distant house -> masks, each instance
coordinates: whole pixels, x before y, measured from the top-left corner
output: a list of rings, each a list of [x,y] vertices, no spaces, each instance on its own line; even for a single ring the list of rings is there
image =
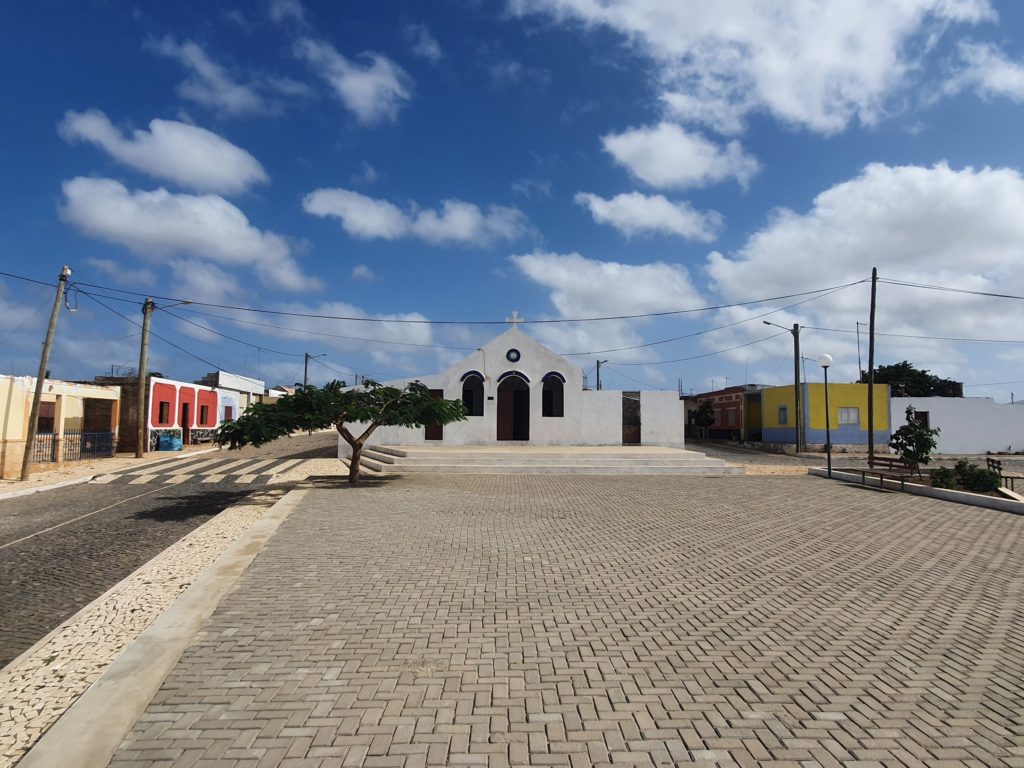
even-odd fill
[[[712,404],[714,420],[707,433],[709,438],[754,441],[760,441],[760,399],[748,396],[764,388],[760,385],[739,385],[686,397],[687,418],[686,437],[696,438],[701,436],[700,429],[695,422],[696,411],[702,401],[708,400]]]
[[[208,387],[214,388],[220,391],[220,420],[227,421],[234,419],[253,403],[263,401],[265,397],[265,381],[223,371],[216,371],[206,375],[196,383]]]
[[[893,418],[896,429],[906,422],[906,409],[909,404],[917,411],[916,418],[933,428],[937,427],[941,430],[937,437],[937,452],[951,454],[974,454],[990,452],[1009,452],[1024,451],[1024,410],[1012,404],[996,403],[993,399],[984,397],[894,397],[892,401]]]
[[[833,448],[866,448],[868,441],[868,384],[828,384],[829,411],[828,416]],[[760,399],[762,442],[785,445],[796,443],[796,428],[794,386],[768,387],[750,395]],[[804,383],[802,387],[802,402],[804,441],[807,446],[824,446],[826,439],[825,385],[820,383]],[[889,387],[885,384],[876,384],[874,400],[874,441],[876,446],[887,446],[891,432]]]
[[[37,436],[30,449],[32,456],[31,471],[58,467],[69,461],[114,456],[118,442],[120,388],[116,386],[101,386],[47,379],[44,384],[37,420]],[[0,474],[5,479],[17,479],[20,475],[28,434],[29,420],[37,379],[33,377],[0,376]]]

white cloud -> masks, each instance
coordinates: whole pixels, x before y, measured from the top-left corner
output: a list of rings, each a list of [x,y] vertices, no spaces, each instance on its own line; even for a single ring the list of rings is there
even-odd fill
[[[304,38],[295,43],[295,54],[305,60],[328,82],[344,105],[354,114],[359,122],[368,125],[383,122],[395,122],[400,109],[412,96],[412,80],[400,66],[382,54],[371,52],[361,54],[366,63],[361,64],[353,62],[327,43]]]
[[[618,195],[608,200],[593,194],[580,192],[575,197],[575,202],[588,208],[596,222],[611,225],[627,236],[650,234],[670,234],[698,241],[709,242],[715,239],[723,223],[721,215],[714,211],[702,212],[697,210],[688,202],[673,202],[661,195],[646,195],[636,192]]]
[[[889,98],[910,84],[929,45],[915,42],[941,34],[947,26],[994,20],[995,12],[988,0],[846,0],[839,2],[809,2],[805,0],[734,0],[717,3],[685,0],[509,0],[516,13],[545,13],[560,21],[579,21],[590,27],[606,27],[621,34],[658,64],[657,76],[665,108],[679,120],[700,122],[727,133],[741,130],[748,113],[765,110],[782,121],[825,133],[841,131],[854,119],[870,125],[883,116]]]
[[[181,97],[232,116],[236,116],[269,111],[269,106],[254,86],[238,82],[220,65],[213,61],[197,43],[189,41],[179,44],[170,36],[149,41],[148,46],[154,52],[176,60],[191,71],[191,76],[179,85],[178,92]]]
[[[380,279],[378,275],[368,266],[364,264],[354,266],[351,273],[351,278],[354,280],[369,282],[373,282]]]
[[[963,63],[962,68],[947,85],[947,91],[954,92],[961,90],[965,87],[972,87],[985,97],[1003,96],[1017,102],[1024,102],[1024,64],[1013,61],[995,45],[979,43],[962,43],[959,47],[959,53]]]
[[[439,62],[443,55],[439,42],[434,38],[425,24],[411,24],[406,26],[404,31],[406,39],[411,45],[413,54],[418,57],[434,63]]]
[[[62,184],[65,200],[61,210],[61,217],[86,235],[122,245],[139,254],[153,258],[181,256],[191,257],[240,270],[252,270],[265,285],[285,290],[308,290],[320,288],[320,281],[303,275],[291,254],[287,242],[279,235],[253,227],[241,210],[219,196],[175,194],[161,188],[151,191],[131,191],[119,182],[109,179],[77,177]]]
[[[933,167],[870,165],[857,177],[819,193],[807,214],[782,209],[734,255],[711,253],[706,267],[714,288],[725,300],[740,301],[793,293],[867,278],[875,265],[883,278],[1018,295],[1024,293],[1024,276],[1019,267],[1024,245],[1024,178],[1018,170],[985,168],[956,170],[941,162]],[[1019,335],[1008,331],[1006,312],[1010,307],[991,298],[884,285],[879,287],[878,331],[916,335],[1006,339]],[[770,319],[783,325],[800,324],[855,331],[856,323],[868,320],[868,287],[864,284],[798,307]],[[880,337],[881,362],[909,360],[947,376],[964,375],[967,359],[979,349],[944,342]],[[856,375],[856,337],[852,334],[806,334],[801,347],[811,358],[826,350],[845,362],[839,371],[851,379]],[[741,341],[768,334],[759,321],[736,328],[730,338]],[[753,316],[764,309],[737,308],[721,316],[727,320]],[[790,342],[786,336],[776,341],[776,353],[785,354]],[[768,344],[741,351],[755,359]],[[723,336],[716,336],[715,343],[724,348]]]
[[[156,274],[149,269],[131,269],[111,259],[89,258],[85,262],[93,268],[122,284],[143,287],[148,287],[156,285]]]
[[[693,285],[685,267],[660,262],[638,265],[588,259],[577,253],[563,254],[536,251],[530,254],[509,257],[518,270],[535,283],[551,291],[551,300],[560,318],[578,318],[643,314],[704,306],[705,302]],[[532,331],[557,350],[566,354],[619,348],[645,343],[636,330],[643,320],[615,320],[593,323],[550,324],[538,327]],[[616,352],[616,361],[641,361],[653,358],[649,349]]]
[[[405,213],[397,206],[390,202],[369,197],[353,191],[337,188],[322,188],[309,193],[303,200],[303,208],[307,213],[321,217],[335,217],[340,219],[343,227],[349,235],[362,239],[381,239],[392,240],[407,236],[410,227],[410,223]]]
[[[372,184],[380,179],[380,173],[371,165],[364,161],[362,165],[362,170],[357,174],[352,174],[349,178],[350,183],[357,185]]]
[[[335,188],[322,188],[308,194],[303,201],[304,210],[312,215],[338,218],[348,235],[363,239],[383,239],[392,240],[407,237],[415,237],[434,244],[455,243],[485,246],[501,240],[514,240],[527,234],[530,229],[525,217],[518,209],[492,205],[484,212],[476,205],[453,199],[443,201],[440,210],[412,208],[408,213],[387,200],[375,199],[350,190]]]
[[[182,186],[198,190],[232,194],[245,191],[253,185],[270,181],[264,169],[251,154],[208,130],[181,122],[155,119],[149,123],[149,131],[135,130],[127,137],[99,110],[68,112],[58,127],[61,137],[67,142],[82,141],[92,143],[102,148],[116,160],[151,176],[172,181]]]
[[[651,186],[659,189],[700,187],[734,179],[744,188],[760,168],[758,161],[744,151],[738,142],[732,141],[723,148],[697,133],[688,132],[676,124],[664,122],[652,127],[632,128],[618,134],[609,134],[601,138],[604,149],[633,175]]]
[[[268,9],[270,19],[276,23],[293,23],[301,27],[307,26],[307,21],[304,8],[300,0],[269,0]]]

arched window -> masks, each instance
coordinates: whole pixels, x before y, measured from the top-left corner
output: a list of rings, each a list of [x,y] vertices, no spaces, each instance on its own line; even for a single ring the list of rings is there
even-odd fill
[[[475,371],[467,374],[463,377],[463,383],[462,398],[467,410],[469,416],[484,416],[484,392],[483,381],[481,375]]]
[[[542,394],[542,417],[564,417],[564,378],[560,373],[550,372],[544,376]]]

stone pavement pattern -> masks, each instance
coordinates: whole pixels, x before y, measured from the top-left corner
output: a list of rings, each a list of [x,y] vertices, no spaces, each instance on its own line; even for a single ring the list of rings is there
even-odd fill
[[[1024,766],[1024,518],[924,498],[882,493],[805,477],[424,476],[394,479],[377,487],[314,490],[284,524],[178,663],[111,763],[115,768],[176,766],[261,767],[504,765],[903,766]]]

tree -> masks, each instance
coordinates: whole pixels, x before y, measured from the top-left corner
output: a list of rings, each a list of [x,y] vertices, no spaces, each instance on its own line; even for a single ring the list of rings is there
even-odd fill
[[[888,384],[892,387],[896,396],[917,397],[939,396],[946,397],[963,397],[963,383],[939,377],[917,368],[906,360],[895,364],[875,367],[875,383]],[[868,378],[866,372],[861,378],[860,383],[867,383]]]
[[[700,401],[697,409],[694,414],[694,423],[700,428],[705,431],[705,438],[708,438],[707,428],[714,424],[715,416],[712,400],[706,399]]]
[[[462,400],[447,400],[432,396],[429,389],[419,381],[410,382],[403,390],[366,379],[358,388],[346,388],[342,382],[332,381],[322,388],[313,386],[299,387],[294,394],[285,395],[272,404],[257,403],[249,407],[238,419],[223,424],[216,432],[214,438],[218,445],[236,449],[249,445],[258,446],[299,431],[311,432],[333,426],[352,449],[348,481],[353,484],[359,482],[361,451],[369,438],[379,426],[422,427],[429,424],[445,424],[466,419],[466,410]],[[348,426],[355,423],[368,425],[357,437]]]
[[[891,437],[889,444],[910,466],[919,472],[919,466],[930,462],[931,453],[937,445],[936,436],[940,433],[940,428],[929,428],[916,417],[916,411],[913,406],[908,405],[906,411],[907,423],[894,432]]]

